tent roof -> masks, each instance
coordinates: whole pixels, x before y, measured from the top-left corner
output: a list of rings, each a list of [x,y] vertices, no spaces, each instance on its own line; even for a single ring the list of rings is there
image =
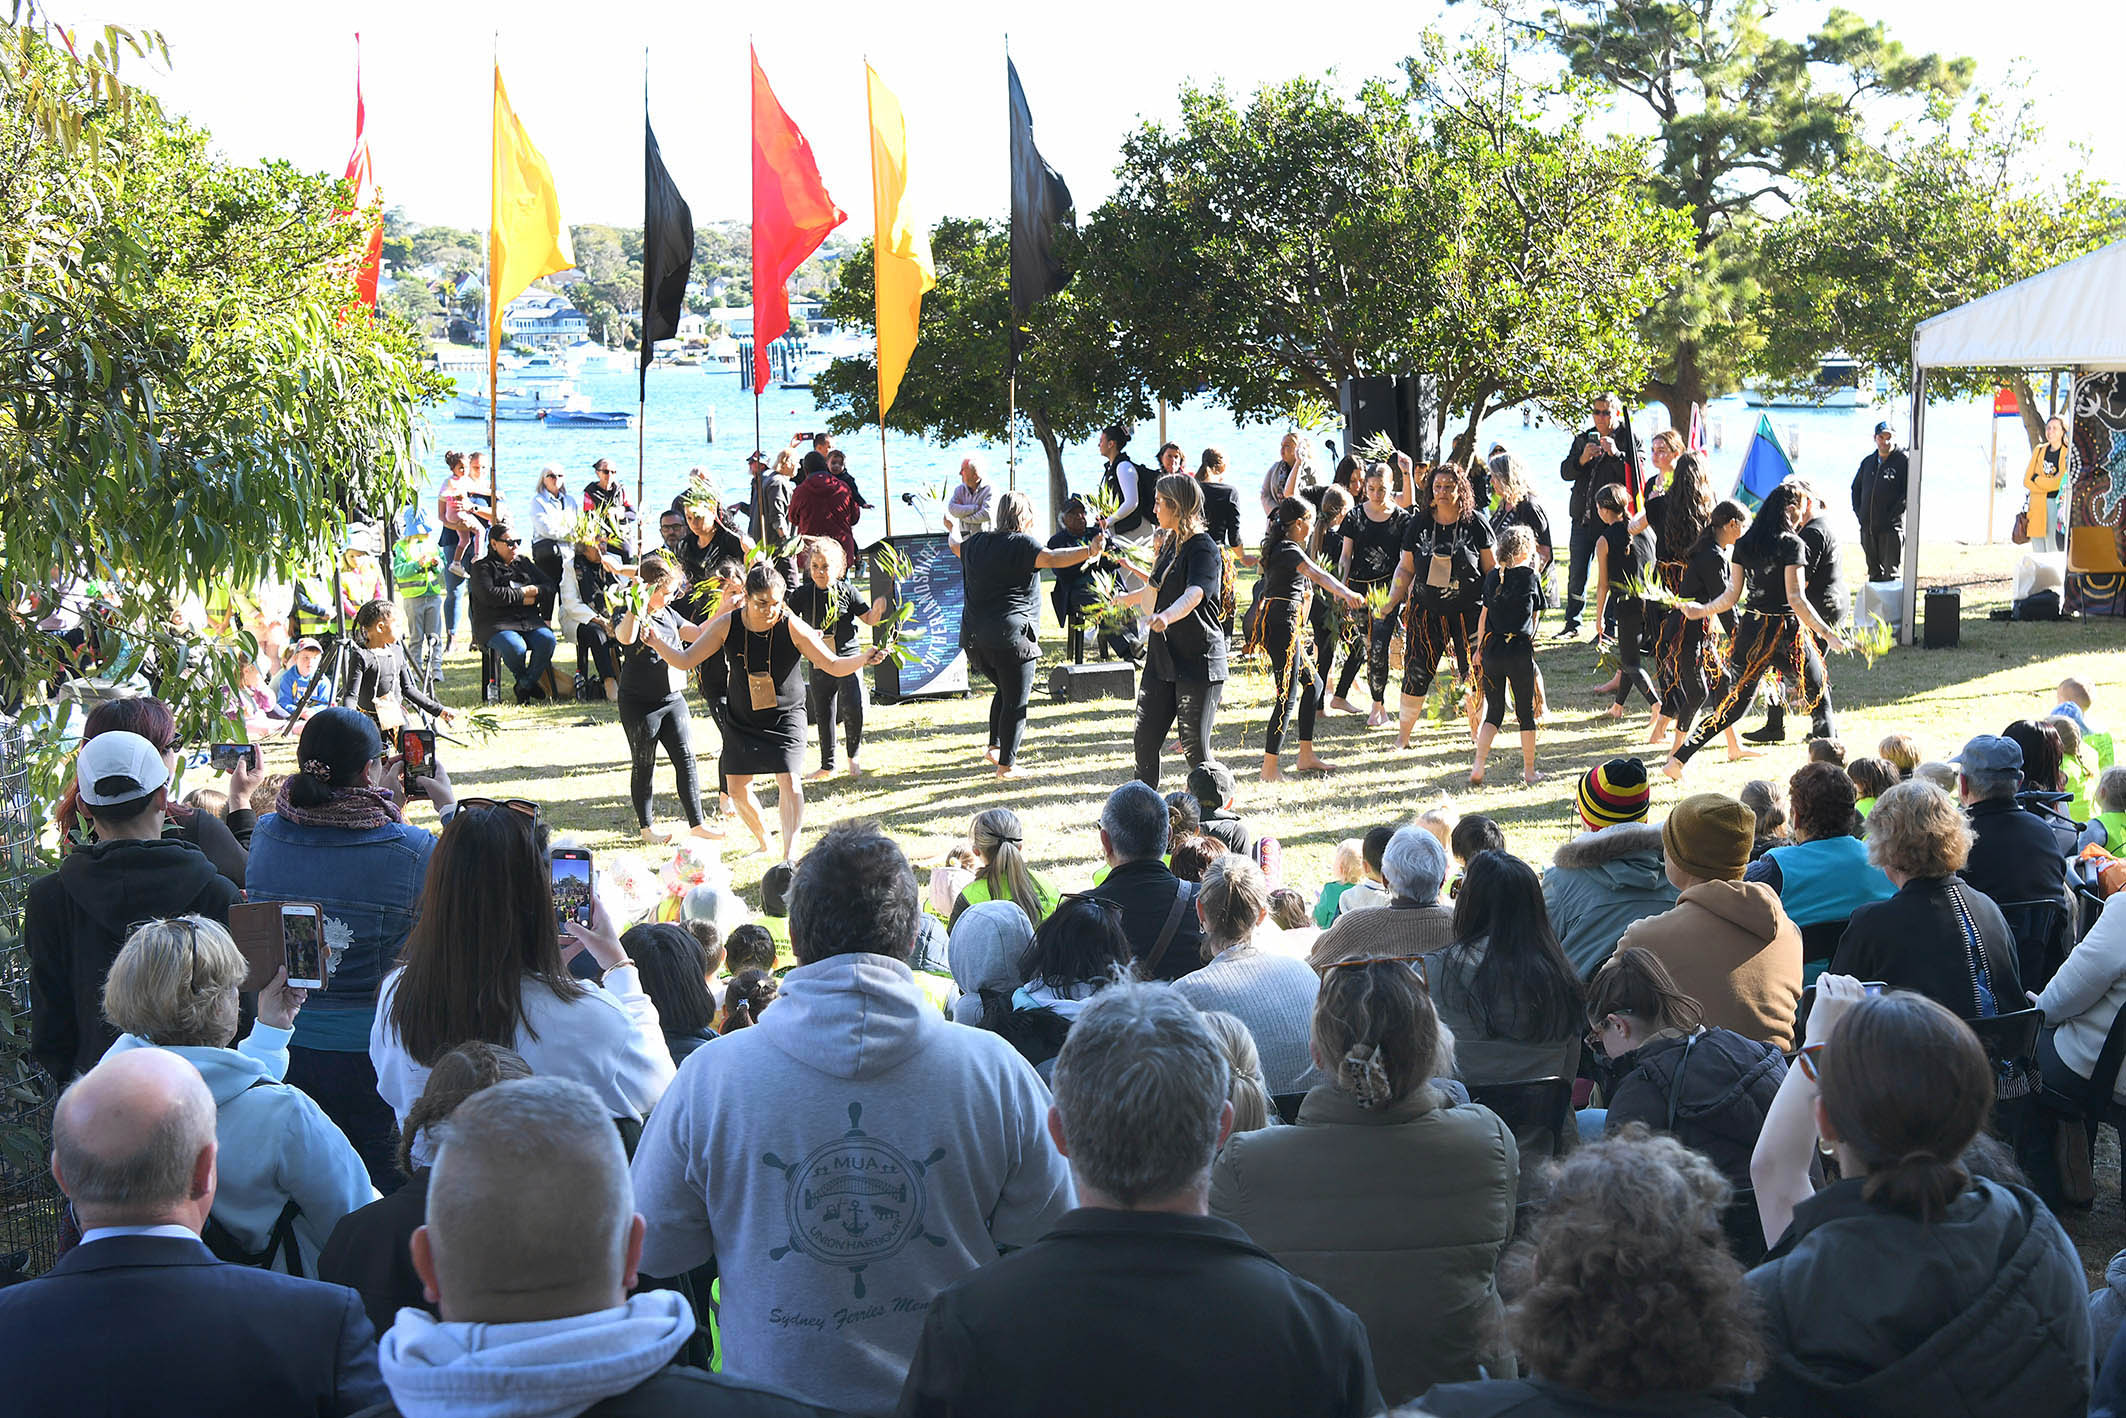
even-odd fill
[[[2079,367],[2126,368],[2126,240],[2121,240],[1918,324],[1913,335],[1913,362],[1920,368],[1973,367],[2060,369]]]

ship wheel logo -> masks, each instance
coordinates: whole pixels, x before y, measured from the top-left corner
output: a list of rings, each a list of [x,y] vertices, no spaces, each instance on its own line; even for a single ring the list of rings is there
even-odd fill
[[[770,1250],[770,1259],[779,1260],[794,1250],[824,1264],[845,1267],[852,1272],[855,1298],[864,1298],[863,1269],[893,1256],[917,1236],[933,1246],[945,1246],[946,1238],[923,1231],[927,1199],[926,1172],[947,1154],[940,1148],[921,1161],[913,1161],[889,1143],[865,1133],[860,1126],[862,1104],[851,1103],[848,1131],[813,1150],[802,1161],[790,1163],[771,1152],[762,1154],[762,1163],[784,1173],[790,1244]]]

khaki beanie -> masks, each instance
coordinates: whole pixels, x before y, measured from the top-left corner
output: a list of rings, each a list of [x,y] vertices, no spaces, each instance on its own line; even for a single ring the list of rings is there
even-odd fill
[[[1698,793],[1682,799],[1669,814],[1661,830],[1665,857],[1690,876],[1706,880],[1741,880],[1748,865],[1755,833],[1754,813],[1737,800],[1718,793]]]

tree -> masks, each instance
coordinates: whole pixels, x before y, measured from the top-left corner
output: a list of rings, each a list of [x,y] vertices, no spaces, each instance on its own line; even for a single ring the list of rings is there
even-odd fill
[[[889,428],[943,442],[1005,438],[1008,406],[1008,227],[992,220],[946,218],[930,234],[939,285],[924,298],[919,338],[887,422]],[[1118,419],[1141,419],[1150,416],[1152,403],[1121,357],[1113,329],[1080,279],[1032,312],[1032,344],[1021,357],[1017,377],[1018,411],[1047,458],[1050,509],[1059,509],[1069,493],[1062,449]],[[816,382],[815,393],[835,432],[847,434],[878,424],[875,358],[836,358]],[[840,278],[827,300],[824,313],[851,329],[874,329],[875,294],[871,248],[867,242],[840,262]]]
[[[173,625],[172,611],[189,593],[255,584],[324,552],[352,510],[388,510],[415,495],[419,405],[443,397],[444,384],[421,367],[422,346],[403,321],[353,306],[353,277],[369,214],[337,215],[352,203],[345,183],[278,163],[239,168],[212,158],[207,134],[139,102],[118,114],[39,31],[0,24],[9,63],[0,78],[0,321],[12,334],[0,347],[0,685],[30,698],[56,673],[66,648],[34,625],[67,575],[95,577],[108,616],[93,645],[104,673],[121,676],[148,660],[194,741],[220,733],[242,646],[207,646]],[[81,160],[13,95],[26,84],[74,111]],[[32,790],[48,802],[60,786],[60,746],[47,735],[32,752]]]
[[[1765,335],[1754,304],[1767,285],[1761,245],[1769,208],[1790,200],[1809,177],[1834,170],[1859,147],[1865,110],[1878,99],[1901,97],[1952,98],[1967,86],[1974,68],[1970,59],[1909,53],[1878,24],[1836,7],[1807,39],[1792,42],[1770,33],[1773,0],[1563,0],[1535,21],[1512,23],[1565,56],[1571,71],[1645,107],[1655,121],[1658,161],[1647,179],[1656,201],[1691,218],[1694,259],[1677,284],[1643,313],[1642,328],[1664,358],[1641,388],[1647,397],[1665,402],[1677,427],[1686,427],[1691,406],[1736,387],[1742,370]],[[1502,15],[1512,0],[1492,0]]]
[[[1466,461],[1482,420],[1517,403],[1534,402],[1569,421],[1606,389],[1645,378],[1653,356],[1635,322],[1617,319],[1617,312],[1642,309],[1678,277],[1691,249],[1686,219],[1653,203],[1635,178],[1644,171],[1645,144],[1623,137],[1592,140],[1584,131],[1591,114],[1584,86],[1545,88],[1518,80],[1492,50],[1477,49],[1452,57],[1429,35],[1424,53],[1405,62],[1414,100],[1428,132],[1424,218],[1443,230],[1434,299],[1422,318],[1420,367],[1434,377],[1440,433],[1452,414],[1463,419],[1449,456]]]
[[[2085,253],[2126,234],[2126,197],[2070,165],[2048,175],[2033,151],[2041,134],[2026,102],[2009,108],[1982,94],[1959,118],[1942,118],[1907,140],[1856,152],[1846,164],[1807,183],[1792,214],[1766,237],[1763,256],[1770,279],[1761,306],[1767,337],[1757,363],[1772,381],[1806,382],[1823,350],[1841,349],[1885,372],[1900,388],[1909,385],[1911,330],[1921,321]],[[2005,383],[2015,390],[2032,444],[2042,437],[2043,409],[2024,370],[1953,370],[1929,376],[1930,391],[1953,395],[1975,393]]]

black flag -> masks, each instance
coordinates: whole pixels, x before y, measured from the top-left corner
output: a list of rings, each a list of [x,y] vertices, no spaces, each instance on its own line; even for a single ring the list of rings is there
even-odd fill
[[[663,164],[659,147],[645,115],[645,215],[643,253],[642,330],[640,349],[640,379],[643,396],[646,400],[646,376],[653,359],[655,342],[674,337],[684,308],[684,292],[692,270],[694,231],[690,210]]]
[[[1011,180],[1010,302],[1012,317],[1009,368],[1014,369],[1027,338],[1024,326],[1035,304],[1062,289],[1070,278],[1054,251],[1057,226],[1073,223],[1073,198],[1063,178],[1046,162],[1036,146],[1029,110],[1015,66],[1007,57]]]

